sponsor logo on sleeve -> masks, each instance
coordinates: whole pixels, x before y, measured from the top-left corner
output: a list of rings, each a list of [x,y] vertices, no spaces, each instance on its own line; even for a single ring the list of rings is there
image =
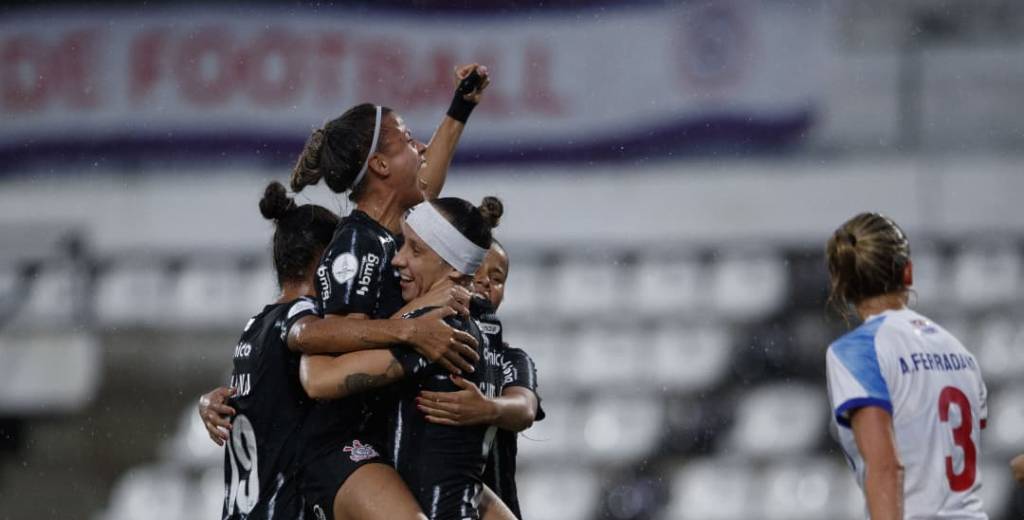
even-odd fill
[[[358,261],[354,255],[350,253],[344,253],[335,258],[332,264],[331,270],[334,278],[337,283],[342,284],[354,278],[358,270]]]
[[[325,302],[331,298],[331,289],[326,266],[322,265],[317,268],[316,274],[319,282],[321,299]]]
[[[374,269],[380,264],[380,257],[371,253],[370,253],[362,257],[362,266],[360,272],[360,276],[357,282],[358,287],[356,293],[364,297],[369,291],[369,286],[372,281],[373,277],[372,277]]]

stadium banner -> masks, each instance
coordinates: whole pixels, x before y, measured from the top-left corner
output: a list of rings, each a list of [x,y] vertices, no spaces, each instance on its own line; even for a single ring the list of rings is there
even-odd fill
[[[240,9],[189,7],[135,10],[60,10],[0,19],[0,114],[0,158],[16,159],[25,154],[75,150],[111,155],[143,153],[149,156],[230,150],[294,156],[311,130],[355,103],[369,101],[395,107],[420,139],[427,140],[451,99],[454,66],[475,61],[489,65],[493,80],[464,137],[459,156],[477,161],[576,161],[662,151],[684,151],[710,142],[772,147],[798,140],[811,126],[827,63],[826,16],[817,2],[714,1],[664,5],[619,6],[518,13],[419,15],[399,10],[347,12],[339,9]]]

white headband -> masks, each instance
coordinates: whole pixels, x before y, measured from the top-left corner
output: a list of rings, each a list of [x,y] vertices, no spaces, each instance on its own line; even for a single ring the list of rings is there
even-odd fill
[[[483,261],[487,251],[473,243],[464,236],[434,208],[430,202],[422,202],[411,209],[406,217],[406,224],[443,259],[459,272],[465,275],[471,275],[476,273]]]
[[[368,163],[372,155],[375,153],[377,146],[381,128],[382,116],[382,108],[380,105],[376,105],[376,114],[374,131],[371,143],[371,145],[366,158],[360,170],[351,186],[351,189],[355,189],[364,177],[368,169]]]

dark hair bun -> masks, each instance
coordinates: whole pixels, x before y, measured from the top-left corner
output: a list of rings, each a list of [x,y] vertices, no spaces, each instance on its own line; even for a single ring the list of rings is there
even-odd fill
[[[503,203],[496,197],[490,196],[486,196],[479,205],[478,210],[485,221],[492,229],[498,226],[504,211]]]
[[[272,181],[266,188],[263,197],[260,202],[259,206],[261,213],[265,218],[273,220],[279,220],[283,218],[287,212],[296,207],[294,200],[288,197],[286,189],[279,181]]]

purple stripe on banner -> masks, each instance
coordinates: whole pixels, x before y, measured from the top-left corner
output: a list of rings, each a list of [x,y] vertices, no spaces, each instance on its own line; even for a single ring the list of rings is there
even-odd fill
[[[783,118],[757,119],[739,115],[721,115],[697,120],[693,119],[626,135],[582,142],[558,141],[539,143],[473,146],[460,148],[454,160],[455,164],[478,165],[539,163],[582,164],[592,161],[652,160],[691,155],[728,153],[737,155],[784,151],[800,142],[814,122],[814,112],[809,109]],[[206,135],[191,133],[187,135],[168,137],[142,136],[122,136],[93,140],[34,140],[0,148],[0,175],[10,175],[24,171],[62,173],[94,166],[109,168],[142,169],[148,165],[188,162],[223,163],[262,162],[274,165],[292,165],[304,144],[305,135],[286,136],[279,134],[246,134]]]

